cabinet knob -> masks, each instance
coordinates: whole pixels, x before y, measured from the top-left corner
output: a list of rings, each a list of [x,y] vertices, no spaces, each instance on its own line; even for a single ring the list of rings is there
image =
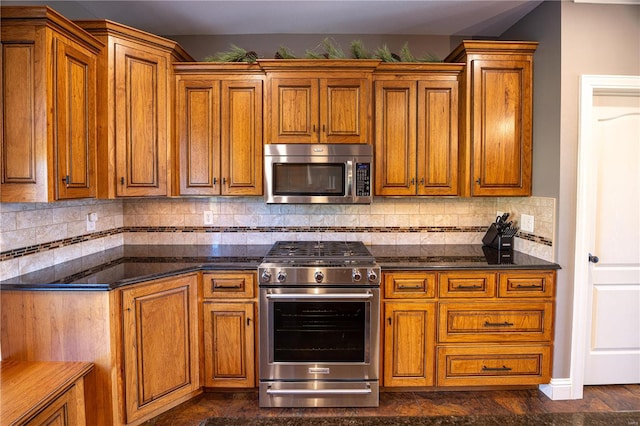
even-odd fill
[[[125,184],[125,179],[126,178],[122,177],[120,179],[120,184],[123,185]]]
[[[479,185],[481,184],[481,180],[480,178],[476,178],[478,179],[474,182]]]
[[[213,179],[213,185],[216,185],[217,183],[217,179],[215,176]]]
[[[599,257],[591,254],[592,253],[589,253],[588,258],[589,262],[593,263],[595,264],[599,262]]]
[[[62,182],[63,182],[67,185],[69,185],[70,181],[70,179],[69,175],[66,175],[63,179],[62,177]]]

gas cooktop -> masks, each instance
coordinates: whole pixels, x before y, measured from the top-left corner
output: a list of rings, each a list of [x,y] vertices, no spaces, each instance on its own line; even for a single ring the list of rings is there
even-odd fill
[[[278,241],[272,247],[264,258],[264,262],[274,263],[295,264],[339,264],[344,263],[348,264],[361,263],[366,264],[375,262],[375,258],[361,241],[357,241]]]

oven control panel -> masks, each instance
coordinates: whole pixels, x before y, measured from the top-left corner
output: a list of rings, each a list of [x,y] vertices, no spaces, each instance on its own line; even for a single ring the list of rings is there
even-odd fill
[[[360,267],[339,267],[335,268],[329,267],[285,267],[277,265],[261,265],[258,271],[260,284],[265,285],[348,285],[380,286],[380,267],[376,265]]]

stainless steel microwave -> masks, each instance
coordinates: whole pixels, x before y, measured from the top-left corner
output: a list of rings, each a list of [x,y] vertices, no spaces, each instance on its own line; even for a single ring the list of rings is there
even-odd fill
[[[372,175],[373,153],[371,146],[362,144],[268,144],[264,146],[265,198],[266,203],[315,204],[370,204],[372,199]]]

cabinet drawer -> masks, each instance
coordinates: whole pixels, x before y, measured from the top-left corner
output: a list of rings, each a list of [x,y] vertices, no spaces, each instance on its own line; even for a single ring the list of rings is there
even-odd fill
[[[494,302],[490,304],[474,302],[466,303],[440,303],[439,311],[438,332],[438,341],[455,343],[470,342],[502,342],[525,341],[547,342],[551,340],[553,331],[552,326],[552,302],[506,303]]]
[[[203,294],[204,298],[254,298],[255,274],[252,272],[226,272],[222,271],[220,272],[203,273]]]
[[[439,274],[439,296],[442,298],[463,298],[494,297],[496,289],[496,274],[493,272],[474,272],[456,271],[454,272],[444,272]]]
[[[407,271],[405,272],[383,273],[384,287],[384,298],[431,298],[435,297],[435,293],[436,273],[420,272]]]
[[[530,385],[548,383],[551,376],[551,347],[546,345],[536,346],[505,346],[501,345],[490,347],[441,347],[437,349],[437,386],[509,385]]]
[[[500,298],[519,297],[539,297],[537,298],[553,297],[555,290],[555,271],[523,271],[521,272],[507,272],[499,274],[498,290],[498,294]]]

